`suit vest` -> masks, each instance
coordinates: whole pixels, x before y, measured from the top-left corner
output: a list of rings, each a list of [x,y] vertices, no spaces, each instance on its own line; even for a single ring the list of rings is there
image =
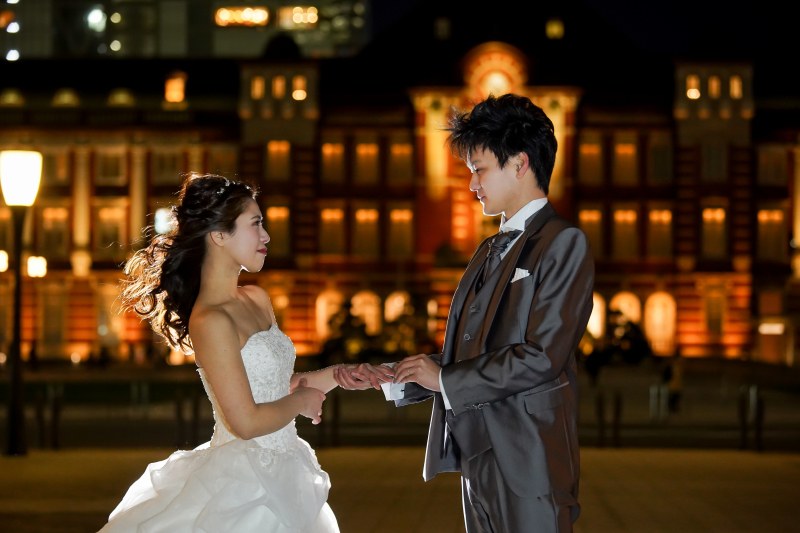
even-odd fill
[[[519,243],[519,239],[509,246],[505,255],[486,281],[480,291],[476,291],[476,285],[481,274],[475,277],[465,299],[463,308],[459,317],[456,341],[455,362],[473,358],[484,352],[484,344],[491,325],[485,318],[485,312],[497,287],[498,281],[505,266],[511,255],[511,248]]]

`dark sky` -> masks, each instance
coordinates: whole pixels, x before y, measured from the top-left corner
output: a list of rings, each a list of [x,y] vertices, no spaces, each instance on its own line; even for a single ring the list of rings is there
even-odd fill
[[[645,51],[666,53],[674,56],[693,55],[726,58],[756,59],[765,55],[790,54],[796,47],[797,24],[800,19],[800,1],[759,0],[741,1],[698,0],[693,2],[658,0],[572,0],[597,14],[623,33]],[[410,9],[423,1],[435,4],[436,0],[373,0],[373,28],[375,35],[383,31]],[[480,17],[480,9],[508,9],[519,3],[507,0],[479,3],[464,2],[465,9],[474,9],[466,6],[482,6],[474,11]],[[571,0],[551,0],[541,3],[542,9],[551,12],[557,11],[559,3]],[[528,4],[534,0],[521,0]]]

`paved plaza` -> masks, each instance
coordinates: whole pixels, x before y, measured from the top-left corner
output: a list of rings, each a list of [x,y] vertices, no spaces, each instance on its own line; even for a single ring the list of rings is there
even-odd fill
[[[758,454],[754,452],[583,448],[582,457],[581,502],[584,510],[575,528],[576,533],[689,533],[699,532],[752,533],[797,531],[800,523],[800,508],[795,501],[800,471],[800,454]],[[4,533],[89,533],[100,528],[129,485],[149,463],[165,458],[170,450],[154,449],[130,450],[85,450],[35,451],[25,458],[0,457],[0,530]],[[332,486],[329,501],[337,516],[343,533],[456,533],[463,531],[458,475],[445,473],[429,483],[422,482],[421,473],[424,449],[414,448],[331,448],[318,451],[321,464],[331,474]]]

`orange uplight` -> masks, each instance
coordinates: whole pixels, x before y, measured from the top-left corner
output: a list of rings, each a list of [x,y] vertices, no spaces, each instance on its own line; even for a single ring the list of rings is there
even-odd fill
[[[218,26],[247,26],[251,27],[256,26],[264,26],[268,23],[269,15],[268,10],[264,7],[228,7],[218,9],[215,14],[215,21]]]
[[[329,208],[327,209],[322,209],[321,213],[321,217],[322,221],[327,222],[335,222],[343,220],[343,210],[338,208]]]
[[[579,218],[580,222],[586,223],[591,222],[599,222],[601,219],[601,214],[600,210],[581,210],[579,213]]]
[[[269,207],[267,210],[267,219],[270,221],[286,220],[289,216],[289,207]]]
[[[585,143],[580,145],[580,154],[584,156],[594,156],[600,154],[600,144],[591,144]]]
[[[704,222],[710,223],[712,222],[721,223],[725,221],[725,208],[705,208],[703,211],[703,218]]]
[[[783,221],[783,210],[759,210],[758,215],[758,221],[762,223],[775,222],[779,222]]]
[[[631,223],[635,222],[637,218],[637,214],[635,210],[616,210],[614,213],[614,218],[615,222],[620,223]]]
[[[390,220],[393,222],[410,222],[413,218],[413,212],[409,209],[393,209],[390,214]]]
[[[360,156],[364,156],[377,155],[378,151],[378,144],[368,143],[370,144],[358,144],[356,147],[356,153]]]
[[[670,210],[652,210],[649,216],[651,223],[655,223],[666,224],[670,223],[672,219],[672,214]]]
[[[374,222],[378,220],[378,213],[377,209],[357,209],[355,215],[356,221],[360,223],[367,223]]]
[[[618,143],[615,148],[616,154],[619,156],[633,156],[636,152],[636,148],[635,144],[629,143]]]
[[[411,155],[412,151],[412,147],[411,144],[392,144],[390,149],[392,156],[400,156]]]
[[[344,148],[342,144],[338,143],[324,143],[322,146],[322,152],[324,156],[329,156],[340,155],[344,153]]]

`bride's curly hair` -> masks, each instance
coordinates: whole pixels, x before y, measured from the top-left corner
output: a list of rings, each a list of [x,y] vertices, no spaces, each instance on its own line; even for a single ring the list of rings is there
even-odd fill
[[[204,175],[191,173],[181,187],[178,204],[172,207],[170,218],[171,230],[164,234],[155,234],[152,227],[147,228],[146,234],[153,237],[148,246],[134,254],[124,267],[126,278],[122,283],[121,298],[123,310],[135,312],[144,319],[149,319],[154,330],[163,336],[171,347],[189,353],[193,351],[188,329],[190,316],[199,292],[201,276],[201,268],[206,251],[206,236],[215,230],[233,234],[236,229],[236,220],[246,208],[249,201],[256,199],[259,190],[253,185],[210,174]]]

